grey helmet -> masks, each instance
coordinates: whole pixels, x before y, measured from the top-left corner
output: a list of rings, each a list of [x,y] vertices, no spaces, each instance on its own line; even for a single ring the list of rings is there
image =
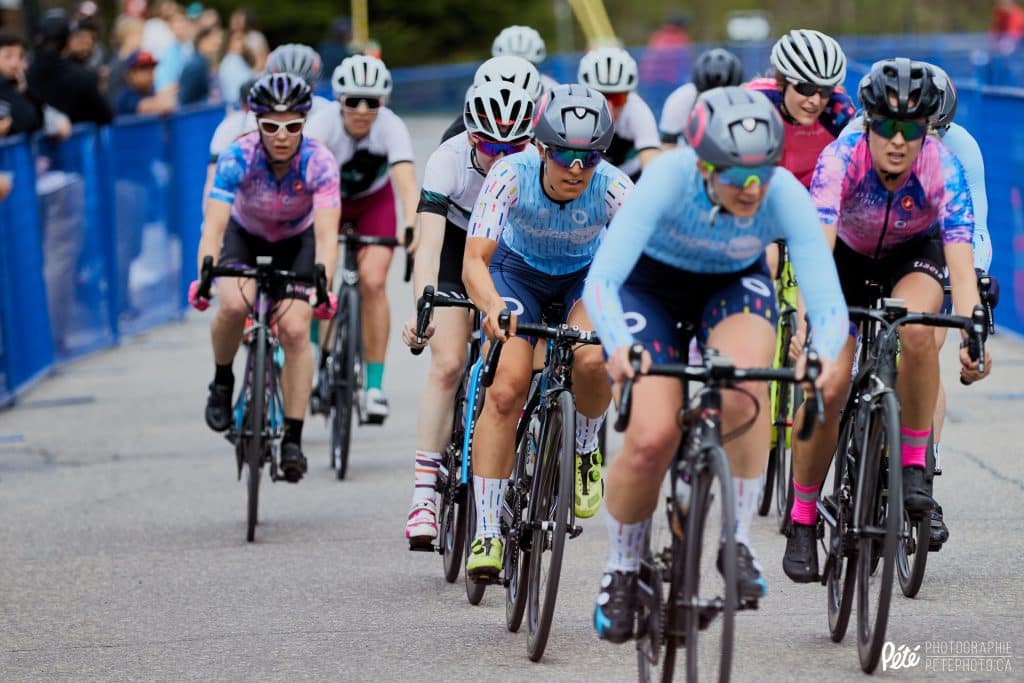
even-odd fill
[[[957,110],[958,97],[956,88],[946,72],[941,68],[933,64],[927,64],[932,73],[932,81],[940,93],[938,108],[929,120],[930,125],[941,134],[945,132],[953,121]]]
[[[775,107],[763,93],[736,86],[711,89],[698,96],[684,131],[687,142],[701,160],[719,168],[738,166],[750,167],[767,164],[776,164],[781,159],[783,148],[784,125]]]
[[[611,143],[614,133],[614,123],[606,98],[597,91],[582,84],[569,84],[555,87],[543,98],[534,122],[534,133],[536,140],[545,145],[580,150],[595,150],[606,151]]]
[[[268,56],[266,66],[267,71],[271,73],[277,73],[281,72],[294,74],[299,76],[312,86],[321,78],[322,66],[321,56],[313,48],[303,44],[295,43],[288,43],[275,48]]]

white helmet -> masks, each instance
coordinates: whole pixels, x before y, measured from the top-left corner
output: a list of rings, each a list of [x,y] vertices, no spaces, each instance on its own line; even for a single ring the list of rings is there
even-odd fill
[[[503,56],[517,56],[526,59],[536,65],[546,58],[546,49],[544,40],[536,30],[527,26],[512,25],[507,27],[500,32],[493,42],[492,47],[492,56],[496,57]]]
[[[543,92],[543,85],[540,79],[540,75],[535,66],[525,59],[517,56],[507,55],[489,59],[482,63],[474,75],[473,85],[480,85],[487,82],[510,83],[521,87],[529,93],[532,99],[537,100]]]
[[[467,93],[463,115],[463,120],[468,132],[481,134],[495,141],[506,142],[521,140],[532,136],[532,127],[535,108],[534,100],[527,91],[520,87],[507,83],[488,82],[481,85],[472,86]]]
[[[392,81],[390,73],[383,62],[375,57],[362,55],[356,55],[344,59],[334,71],[331,79],[333,94],[337,100],[347,96],[360,96],[386,98],[392,91]]]
[[[578,81],[602,93],[630,92],[636,89],[638,82],[638,75],[637,64],[631,55],[624,49],[616,47],[605,47],[592,50],[584,55],[580,61],[578,71]]]
[[[770,59],[773,66],[786,79],[798,82],[807,82],[824,87],[834,87],[843,83],[845,78],[847,61],[844,52],[835,39],[818,31],[809,29],[796,29],[781,37],[773,46]]]

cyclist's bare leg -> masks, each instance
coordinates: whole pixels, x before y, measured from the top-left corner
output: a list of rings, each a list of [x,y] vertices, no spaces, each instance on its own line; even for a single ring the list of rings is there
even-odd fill
[[[211,334],[215,364],[226,365],[232,362],[237,352],[243,335],[245,322],[255,293],[255,284],[251,279],[221,278],[217,284],[217,297],[219,301],[216,313],[211,323]]]
[[[901,358],[896,390],[900,400],[902,427],[917,431],[930,430],[935,408],[939,382],[939,361],[934,329],[926,326],[907,325],[900,329]],[[904,299],[909,311],[938,312],[942,301],[942,288],[934,279],[922,273],[910,273],[899,281],[893,289],[892,297]]]
[[[656,508],[662,481],[681,438],[678,416],[682,403],[680,383],[677,379],[653,376],[647,376],[634,383],[630,421],[624,436],[622,449],[611,462],[607,475],[605,502],[608,514],[615,520],[624,524],[633,524],[647,521]]]
[[[779,278],[779,262],[780,252],[778,244],[773,242],[765,248],[765,256],[769,272],[772,279],[775,280]]]
[[[309,331],[312,318],[312,309],[308,302],[296,299],[288,299],[279,304],[280,315],[277,319],[279,341],[285,353],[285,363],[282,370],[281,385],[283,398],[284,416],[291,419],[300,420],[304,418],[310,395],[314,368],[311,348],[309,342]]]
[[[939,444],[946,414],[946,394],[941,377],[940,378],[935,410],[933,416],[933,438],[935,444]],[[947,328],[935,328],[935,337],[937,350],[941,352],[949,332]]]
[[[439,308],[434,310],[433,321],[435,332],[429,342],[431,358],[429,374],[420,403],[417,425],[417,449],[427,452],[440,452],[444,447],[450,435],[453,413],[453,402],[465,365],[467,340],[471,330],[471,315],[462,309],[452,308]]]
[[[584,345],[577,348],[574,353],[573,383],[578,412],[591,419],[604,415],[611,401],[611,389],[606,370],[602,348],[597,345]],[[592,330],[593,326],[580,301],[574,305],[568,317],[568,324],[584,330]]]
[[[362,315],[364,350],[364,360],[368,363],[384,363],[390,325],[390,309],[386,294],[386,280],[393,254],[391,249],[380,246],[368,246],[361,249],[358,258],[360,282],[359,286],[362,299]]]
[[[525,339],[515,337],[505,343],[492,386],[487,388],[483,408],[476,421],[472,447],[472,464],[474,475],[490,479],[506,479],[511,475],[514,458],[516,425],[524,405],[532,374],[531,370],[533,349]]]

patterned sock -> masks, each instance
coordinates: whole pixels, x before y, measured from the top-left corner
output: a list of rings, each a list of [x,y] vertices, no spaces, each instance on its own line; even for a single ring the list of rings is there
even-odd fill
[[[415,484],[413,500],[414,505],[423,501],[435,501],[435,486],[439,469],[441,464],[440,453],[436,452],[428,452],[417,450],[415,456]]]
[[[605,413],[595,418],[588,418],[581,413],[577,411],[576,416],[576,445],[578,453],[590,453],[597,449],[598,445],[598,439],[601,426],[605,418]]]
[[[476,501],[477,516],[475,538],[497,538],[501,536],[499,520],[500,510],[503,493],[507,483],[507,479],[498,479],[484,478],[474,474],[474,489]]]
[[[901,438],[901,454],[903,467],[918,466],[916,467],[926,468],[925,452],[927,445],[928,439],[931,433],[931,429],[923,430],[913,430],[902,426],[900,430]]]
[[[650,519],[637,523],[627,524],[621,523],[614,519],[611,514],[606,513],[606,523],[608,531],[610,546],[605,571],[635,572],[639,570],[644,538],[650,523]]]
[[[762,486],[762,477],[748,478],[733,477],[733,483],[735,502],[735,532],[734,536],[736,541],[750,547],[749,533],[753,516],[757,506],[758,497]]]
[[[366,373],[367,389],[381,389],[384,367],[384,363],[378,363],[368,362],[366,365]]]
[[[809,487],[798,483],[794,477],[793,481],[794,489],[794,497],[793,506],[791,512],[791,519],[793,522],[805,525],[812,525],[816,523],[817,519],[816,501],[820,490],[820,483]]]
[[[937,441],[933,446],[934,462],[934,468],[936,472],[941,471],[940,458],[940,445]]]

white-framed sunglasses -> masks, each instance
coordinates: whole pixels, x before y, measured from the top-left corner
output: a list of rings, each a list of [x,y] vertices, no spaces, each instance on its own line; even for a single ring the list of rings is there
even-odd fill
[[[305,118],[298,118],[283,122],[279,122],[271,119],[261,118],[256,121],[262,133],[272,136],[277,135],[280,131],[282,127],[289,136],[295,136],[301,134],[305,123]]]

